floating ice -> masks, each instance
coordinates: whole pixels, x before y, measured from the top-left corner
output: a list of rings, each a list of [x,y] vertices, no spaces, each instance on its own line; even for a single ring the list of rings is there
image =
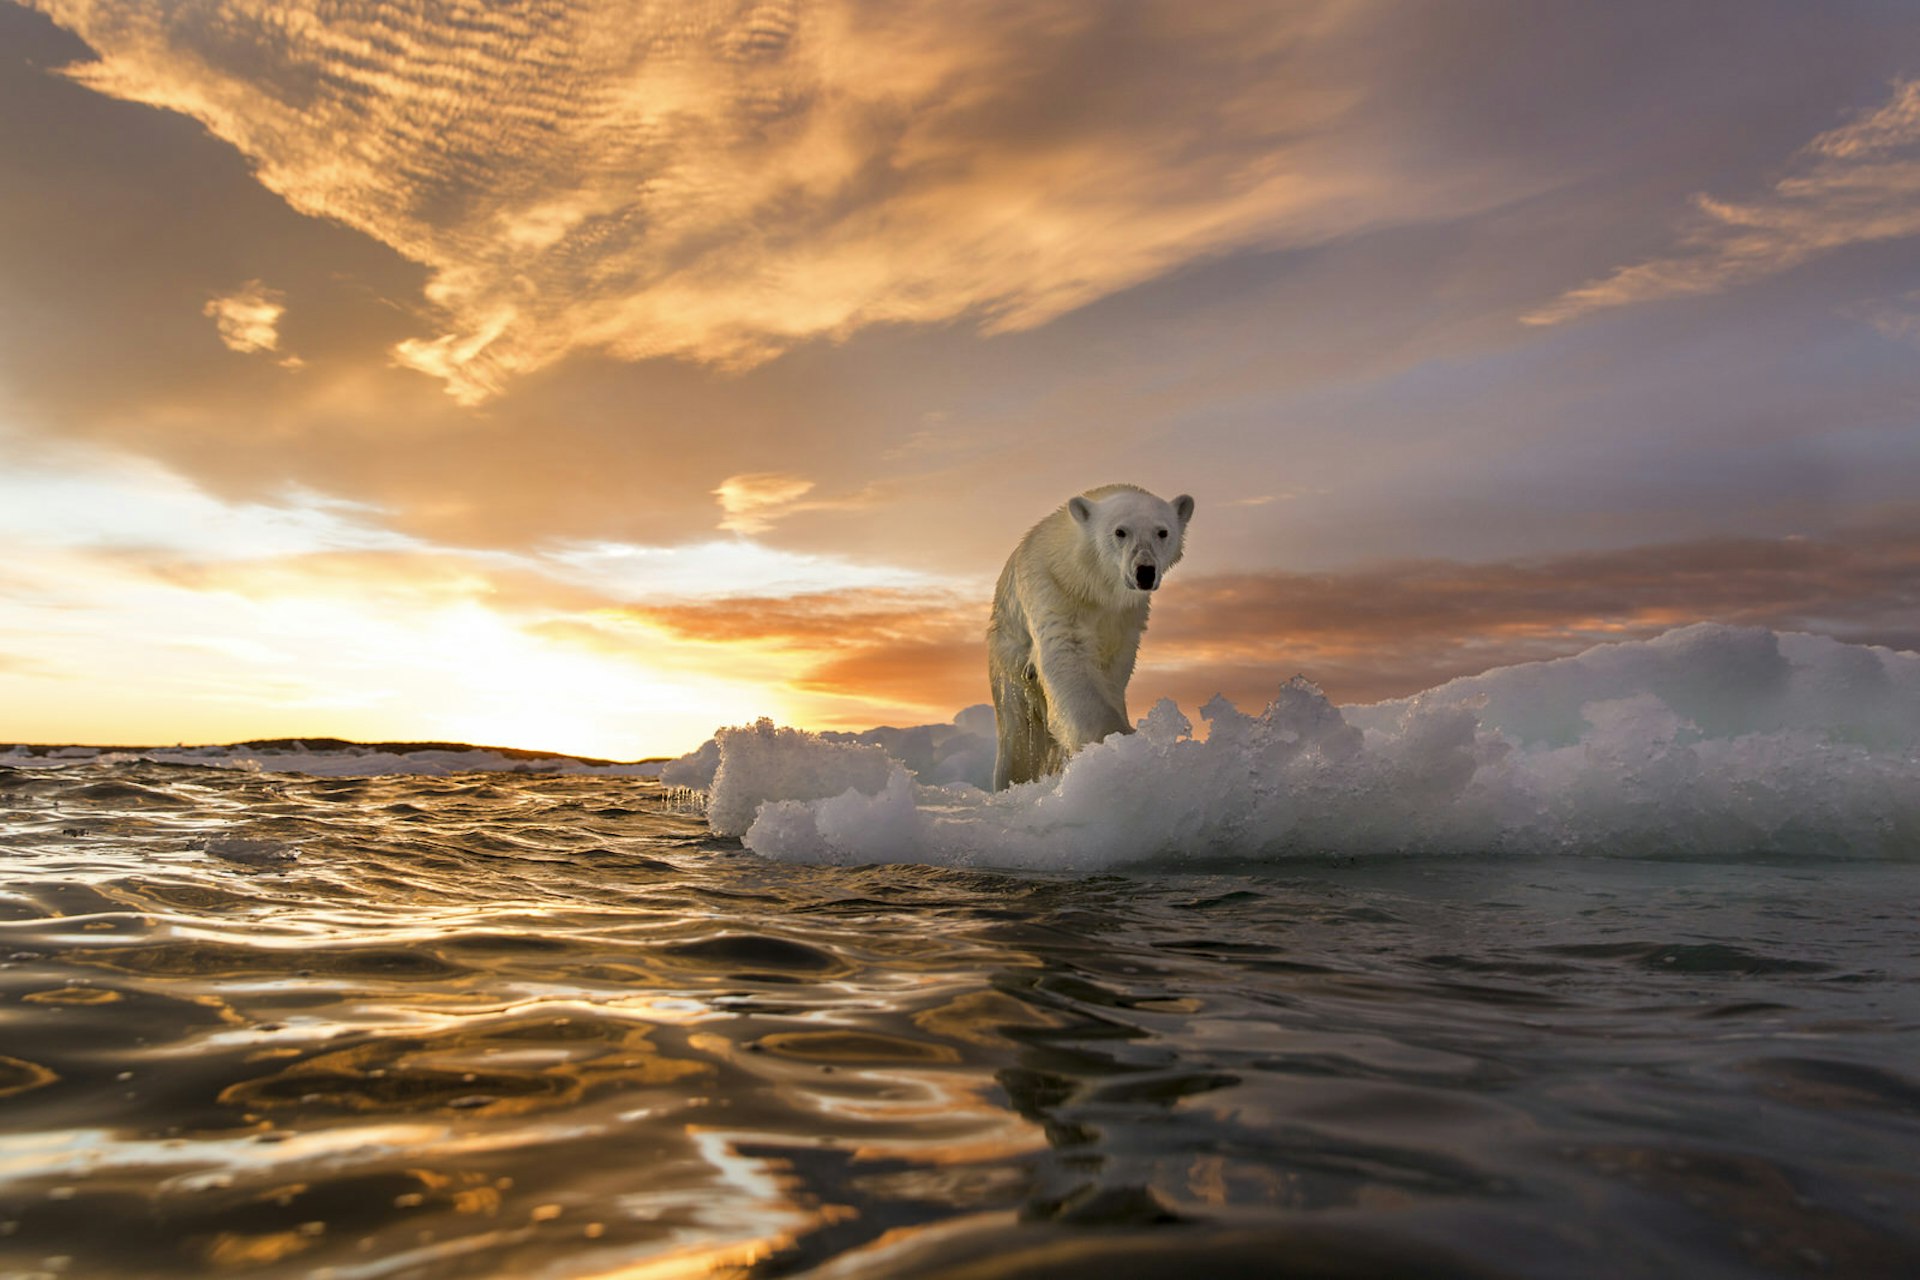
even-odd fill
[[[875,747],[906,766],[918,781],[930,784],[967,783],[984,789],[991,780],[995,748],[994,712],[983,703],[961,711],[950,724],[907,728],[881,727],[857,733],[829,731],[816,734],[779,730],[774,756],[762,752],[760,744],[738,736],[743,730],[725,729],[693,752],[659,766],[660,780],[667,785],[706,789],[712,787],[721,762],[721,738],[728,737],[740,745],[733,754],[752,750],[757,760],[771,760],[784,750],[797,758],[840,759],[833,751],[817,751],[810,744]],[[776,797],[757,781],[747,782],[737,766],[728,790],[756,794],[756,801]],[[762,737],[774,731],[771,722],[763,719],[752,731]],[[830,792],[819,792],[820,796],[836,793],[854,782],[843,781]],[[777,798],[813,798],[787,794]],[[748,823],[753,816],[750,808],[745,815]]]
[[[1408,852],[1566,852],[1655,856],[1727,856],[1784,853],[1886,857],[1920,857],[1920,655],[1846,644],[1823,637],[1701,623],[1648,641],[1601,646],[1567,659],[1502,668],[1393,702],[1337,709],[1305,680],[1290,681],[1261,715],[1247,715],[1218,697],[1199,710],[1211,729],[1202,741],[1170,701],[1153,707],[1136,732],[1083,750],[1060,776],[990,795],[968,785],[929,785],[902,761],[766,723],[721,735],[710,806],[716,831],[742,834],[749,848],[772,859],[838,863],[897,861],[1089,871],[1160,857],[1240,858]]]
[[[708,822],[716,834],[736,836],[746,833],[763,803],[822,799],[847,791],[876,793],[886,787],[890,771],[900,767],[881,746],[830,742],[804,731],[776,726],[764,717],[752,726],[723,729],[716,734],[718,763],[709,798]]]

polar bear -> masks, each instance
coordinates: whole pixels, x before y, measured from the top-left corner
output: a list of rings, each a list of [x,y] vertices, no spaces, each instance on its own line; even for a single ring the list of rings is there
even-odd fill
[[[997,751],[993,783],[995,791],[1060,771],[1072,753],[1113,733],[1132,733],[1124,701],[1153,594],[1180,558],[1195,500],[1183,494],[1170,503],[1134,485],[1112,484],[1089,490],[1040,521],[1022,538],[999,577],[988,631],[989,675],[996,717]]]

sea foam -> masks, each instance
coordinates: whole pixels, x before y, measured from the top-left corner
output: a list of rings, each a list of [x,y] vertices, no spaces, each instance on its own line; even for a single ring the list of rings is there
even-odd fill
[[[766,723],[717,735],[709,823],[767,858],[814,863],[909,862],[1089,871],[1159,858],[1266,859],[1297,855],[1553,852],[1637,856],[1920,856],[1920,655],[1762,629],[1699,624],[1644,641],[1599,646],[1571,658],[1501,668],[1395,701],[1337,708],[1304,678],[1288,681],[1257,716],[1216,698],[1198,710],[1209,727],[1203,739],[1171,701],[1156,704],[1131,735],[1115,736],[1078,754],[1061,775],[994,794],[950,780],[979,763],[979,708],[943,729],[945,750],[911,768],[881,743],[831,740]]]

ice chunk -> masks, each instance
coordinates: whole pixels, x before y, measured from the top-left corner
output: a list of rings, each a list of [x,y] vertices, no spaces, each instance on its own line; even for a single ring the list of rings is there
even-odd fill
[[[881,727],[857,733],[830,731],[815,735],[821,741],[844,745],[879,747],[908,768],[918,781],[935,785],[963,783],[983,789],[990,785],[995,751],[995,720],[990,705],[980,704],[963,709],[950,724],[917,726],[909,728]],[[713,785],[720,758],[718,734],[699,748],[660,767],[662,783],[705,789]]]
[[[776,800],[763,804],[746,835],[751,848],[755,840],[805,852],[800,860],[822,863],[860,864],[890,861],[895,850],[920,846],[930,819],[916,805],[912,775],[901,765],[893,764],[878,794],[865,794],[856,784],[829,798],[812,803],[796,800]]]
[[[815,862],[909,861],[1090,871],[1156,858],[1273,858],[1306,854],[1379,855],[1405,851],[1720,856],[1773,853],[1920,858],[1920,656],[1822,638],[1702,623],[1647,641],[1601,646],[1570,658],[1498,669],[1397,701],[1339,709],[1306,679],[1290,680],[1258,716],[1216,698],[1199,710],[1210,729],[1203,741],[1173,703],[1156,704],[1133,735],[1115,736],[1078,754],[1061,775],[992,795],[967,787],[929,785],[928,772],[817,753],[837,745],[763,725],[720,737],[722,824],[766,857]],[[811,799],[789,784],[779,758],[787,752]],[[737,744],[755,753],[747,768],[728,774]]]
[[[1171,699],[1160,699],[1139,724],[1139,729],[1154,745],[1167,745],[1191,737],[1192,723]]]
[[[708,822],[714,833],[736,837],[747,832],[764,801],[818,801],[855,788],[874,795],[885,787],[896,764],[880,746],[830,742],[811,732],[775,726],[771,720],[763,717],[753,725],[720,730],[716,736],[720,760],[713,782],[708,805]]]
[[[720,749],[717,739],[710,739],[693,752],[668,762],[661,767],[659,778],[664,785],[685,787],[704,790],[711,786],[720,762]]]

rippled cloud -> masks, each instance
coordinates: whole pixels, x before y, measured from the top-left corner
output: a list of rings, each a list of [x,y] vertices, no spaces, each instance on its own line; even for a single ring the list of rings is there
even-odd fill
[[[280,291],[268,288],[260,280],[251,280],[232,294],[211,298],[203,309],[203,314],[214,320],[221,341],[230,349],[243,354],[270,353],[280,348],[279,321],[285,310],[285,297]]]
[[[428,331],[393,348],[397,361],[440,378],[460,401],[485,401],[515,377],[587,348],[631,360],[667,355],[729,368],[749,367],[809,339],[843,337],[868,325],[965,320],[991,332],[1026,328],[1182,264],[1239,247],[1310,244],[1400,220],[1437,218],[1499,200],[1514,187],[1472,167],[1420,163],[1350,125],[1365,96],[1356,23],[1378,15],[1360,0],[1099,6],[1068,0],[477,5],[431,0],[303,3],[36,0],[100,55],[67,73],[100,92],[190,115],[251,160],[260,181],[299,210],[357,228],[430,269]]]
[[[1846,125],[1819,135],[1794,157],[1788,172],[1764,195],[1743,203],[1697,194],[1694,219],[1674,253],[1627,266],[1573,290],[1523,318],[1532,325],[1556,324],[1597,310],[1674,297],[1712,293],[1792,269],[1813,258],[1855,244],[1920,236],[1920,78],[1898,82],[1887,102]]]

